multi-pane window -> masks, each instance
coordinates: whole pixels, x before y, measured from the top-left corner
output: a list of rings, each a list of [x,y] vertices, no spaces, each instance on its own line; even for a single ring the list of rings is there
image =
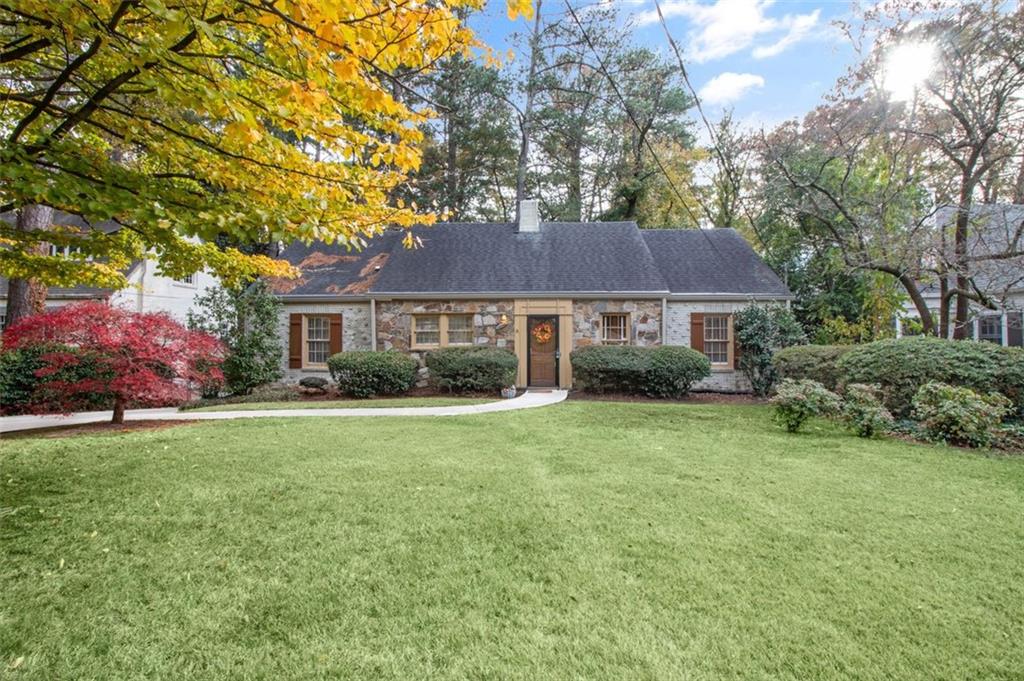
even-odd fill
[[[704,352],[708,357],[712,364],[729,364],[730,333],[730,319],[728,315],[706,315],[704,319]]]
[[[330,353],[330,322],[327,316],[306,316],[306,365],[321,365],[326,363]]]
[[[175,280],[176,283],[191,286],[195,286],[197,281],[197,273],[193,273],[181,278]]]
[[[980,317],[978,321],[978,338],[979,340],[1002,344],[1002,319],[1001,315],[986,315]]]
[[[436,315],[417,315],[413,317],[413,346],[436,346],[440,344],[440,316]]]
[[[472,344],[473,340],[473,315],[449,315],[446,317],[447,327],[447,342],[449,345]]]
[[[606,344],[627,344],[629,339],[628,330],[628,315],[620,313],[602,315],[601,325],[602,335],[602,342]]]

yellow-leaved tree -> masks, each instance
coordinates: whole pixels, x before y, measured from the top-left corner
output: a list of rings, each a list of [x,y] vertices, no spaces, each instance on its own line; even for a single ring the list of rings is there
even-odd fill
[[[124,286],[123,269],[133,260],[154,253],[165,273],[177,277],[205,267],[231,282],[258,274],[285,275],[288,267],[268,258],[213,246],[214,237],[245,243],[319,239],[356,245],[388,226],[431,222],[435,216],[391,199],[392,189],[420,164],[421,124],[427,116],[405,79],[453,52],[467,52],[479,46],[459,17],[483,0],[432,0],[428,2],[351,0],[5,0],[0,8],[0,212],[19,216],[0,224],[0,276],[47,285]],[[72,228],[49,221],[50,207],[84,217],[90,224],[114,219],[122,229]],[[509,19],[533,14],[529,0],[508,0]],[[51,257],[45,243],[67,248],[68,257]]]

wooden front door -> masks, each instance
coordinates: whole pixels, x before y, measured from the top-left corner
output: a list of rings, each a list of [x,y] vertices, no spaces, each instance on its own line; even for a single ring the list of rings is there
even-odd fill
[[[527,318],[528,341],[528,385],[535,387],[556,387],[558,383],[558,365],[559,359],[558,346],[558,316],[531,316]]]

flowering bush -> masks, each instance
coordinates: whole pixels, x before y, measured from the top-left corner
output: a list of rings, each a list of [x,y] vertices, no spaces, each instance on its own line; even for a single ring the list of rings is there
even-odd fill
[[[861,437],[871,437],[878,433],[889,429],[893,423],[893,418],[889,411],[880,402],[878,385],[852,384],[846,387],[842,408],[842,419]]]
[[[991,443],[994,431],[1011,407],[1011,401],[999,393],[980,394],[968,388],[933,382],[920,387],[913,399],[913,413],[929,436],[936,439],[959,445],[975,447],[986,446]]]
[[[778,385],[776,394],[770,401],[775,406],[774,418],[790,432],[797,432],[807,419],[814,416],[832,416],[839,412],[841,401],[839,396],[825,388],[820,382],[805,379],[797,381],[785,379]]]
[[[126,405],[159,406],[179,403],[189,399],[192,389],[222,380],[220,367],[223,357],[223,345],[209,334],[190,331],[167,315],[136,313],[100,302],[86,302],[58,308],[23,319],[5,330],[3,337],[4,351],[20,351],[35,356],[34,383],[26,400],[27,407],[34,412],[58,411],[69,412],[89,408],[101,403],[114,406],[113,422],[122,422]]]

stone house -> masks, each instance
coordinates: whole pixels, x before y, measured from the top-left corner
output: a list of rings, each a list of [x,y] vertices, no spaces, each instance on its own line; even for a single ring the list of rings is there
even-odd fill
[[[696,388],[736,392],[749,388],[737,370],[732,313],[753,301],[786,302],[792,297],[784,284],[735,230],[639,230],[634,222],[563,223],[537,221],[536,202],[525,202],[519,223],[446,223],[414,229],[419,248],[404,248],[401,230],[390,230],[371,240],[365,249],[357,253],[321,243],[290,245],[280,254],[302,272],[298,279],[272,281],[272,287],[283,303],[279,332],[286,341],[282,363],[288,381],[325,372],[327,358],[337,352],[356,350],[399,350],[422,360],[425,353],[440,347],[482,345],[509,348],[519,359],[518,387],[572,387],[570,352],[590,344],[683,345],[699,349],[710,357],[714,373]]]

